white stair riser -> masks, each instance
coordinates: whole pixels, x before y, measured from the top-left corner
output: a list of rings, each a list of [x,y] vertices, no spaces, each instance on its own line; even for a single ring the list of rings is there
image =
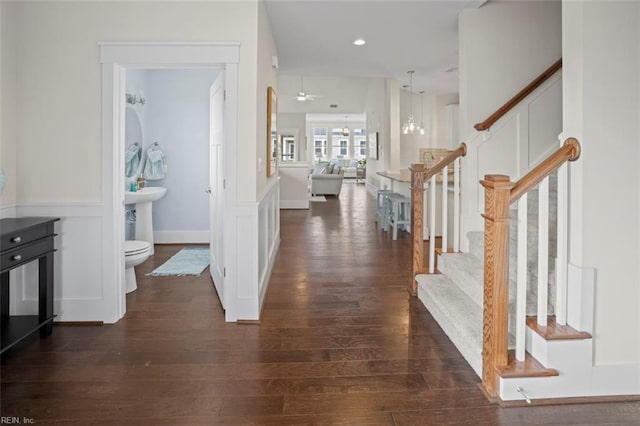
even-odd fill
[[[538,341],[533,343],[534,348],[527,347],[528,351],[533,350],[530,354],[546,367],[556,369],[560,376],[552,377],[520,378],[500,378],[500,397],[504,400],[523,400],[523,395],[516,390],[521,387],[530,399],[558,398],[580,396],[588,396],[592,391],[592,371],[593,365],[592,354],[593,344],[592,339],[576,340],[564,340],[546,341],[529,329],[527,333],[534,334]],[[529,341],[531,336],[527,336]]]
[[[591,387],[591,369],[581,371],[576,371],[571,374],[562,374],[552,377],[516,378],[499,378],[499,396],[504,401],[524,400],[523,395],[516,390],[520,387],[531,400],[539,399],[589,396]]]
[[[438,268],[440,272],[448,277],[452,281],[479,306],[482,307],[483,303],[483,289],[484,273],[482,265],[471,257],[458,254],[448,254],[439,256],[438,261]]]
[[[572,340],[546,340],[527,326],[526,335],[526,350],[543,365],[548,368],[554,368],[558,370],[562,370],[567,368],[571,369],[577,366],[584,368],[591,367],[593,363],[592,349],[593,343],[592,339]]]

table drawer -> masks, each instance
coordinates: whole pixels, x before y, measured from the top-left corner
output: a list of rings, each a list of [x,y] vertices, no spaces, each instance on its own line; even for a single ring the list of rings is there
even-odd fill
[[[0,251],[4,252],[40,239],[53,234],[53,223],[49,224],[43,224],[31,227],[25,229],[2,235],[0,242]]]
[[[54,250],[53,236],[49,238],[45,238],[17,248],[3,253],[0,257],[0,269],[3,270],[12,268],[38,257],[47,252]]]

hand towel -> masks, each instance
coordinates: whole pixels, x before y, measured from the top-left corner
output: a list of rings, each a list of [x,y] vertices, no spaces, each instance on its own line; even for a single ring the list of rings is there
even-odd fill
[[[140,153],[140,148],[136,142],[128,147],[125,153],[125,173],[126,177],[131,177],[135,174],[137,170],[139,165],[140,158],[139,151]]]
[[[144,178],[147,180],[160,180],[166,178],[166,167],[164,159],[164,154],[160,148],[155,144],[147,150],[147,160],[145,164],[144,171]]]

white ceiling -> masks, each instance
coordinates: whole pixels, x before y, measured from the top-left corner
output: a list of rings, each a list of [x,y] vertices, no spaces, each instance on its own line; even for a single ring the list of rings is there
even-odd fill
[[[390,77],[408,84],[407,70],[415,70],[413,87],[415,92],[422,90],[432,94],[445,94],[458,93],[458,73],[444,71],[458,65],[458,15],[463,8],[478,8],[486,0],[266,0],[267,11],[278,49],[279,65],[281,74],[313,76]],[[358,48],[352,44],[357,37],[365,38],[367,44]]]

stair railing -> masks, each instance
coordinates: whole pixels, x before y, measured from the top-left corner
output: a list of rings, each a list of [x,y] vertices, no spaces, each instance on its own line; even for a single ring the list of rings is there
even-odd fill
[[[530,83],[498,109],[486,119],[483,121],[475,124],[474,127],[477,131],[482,131],[487,130],[496,122],[522,101],[524,99],[558,71],[562,68],[562,59],[560,59],[543,72]]]
[[[548,176],[558,169],[558,218],[556,288],[556,323],[566,325],[567,283],[567,201],[568,193],[567,162],[577,160],[580,154],[580,145],[576,138],[568,138],[563,145],[540,164],[515,183],[511,182],[509,177],[504,175],[487,175],[480,183],[485,189],[484,277],[482,375],[483,384],[489,395],[496,396],[498,391],[498,369],[508,365],[508,323],[509,301],[508,289],[509,273],[509,211],[512,204],[518,201],[518,240],[516,314],[516,343],[515,360],[525,361],[525,349],[527,274],[527,193],[539,184],[538,244],[538,286],[537,321],[539,326],[546,326],[548,297],[548,231],[549,209]]]
[[[436,207],[436,193],[437,175],[442,174],[442,205],[441,209],[442,219],[442,242],[441,247],[443,251],[447,251],[449,243],[448,238],[448,196],[449,166],[453,163],[453,242],[453,252],[459,251],[460,237],[460,158],[466,155],[466,144],[461,143],[456,149],[450,152],[431,168],[425,169],[424,163],[416,163],[411,165],[411,192],[412,208],[411,223],[413,257],[411,281],[408,289],[411,295],[417,295],[417,285],[415,279],[416,275],[426,273],[435,274]],[[423,223],[425,182],[429,190],[429,264],[426,270],[424,266],[424,254]]]

